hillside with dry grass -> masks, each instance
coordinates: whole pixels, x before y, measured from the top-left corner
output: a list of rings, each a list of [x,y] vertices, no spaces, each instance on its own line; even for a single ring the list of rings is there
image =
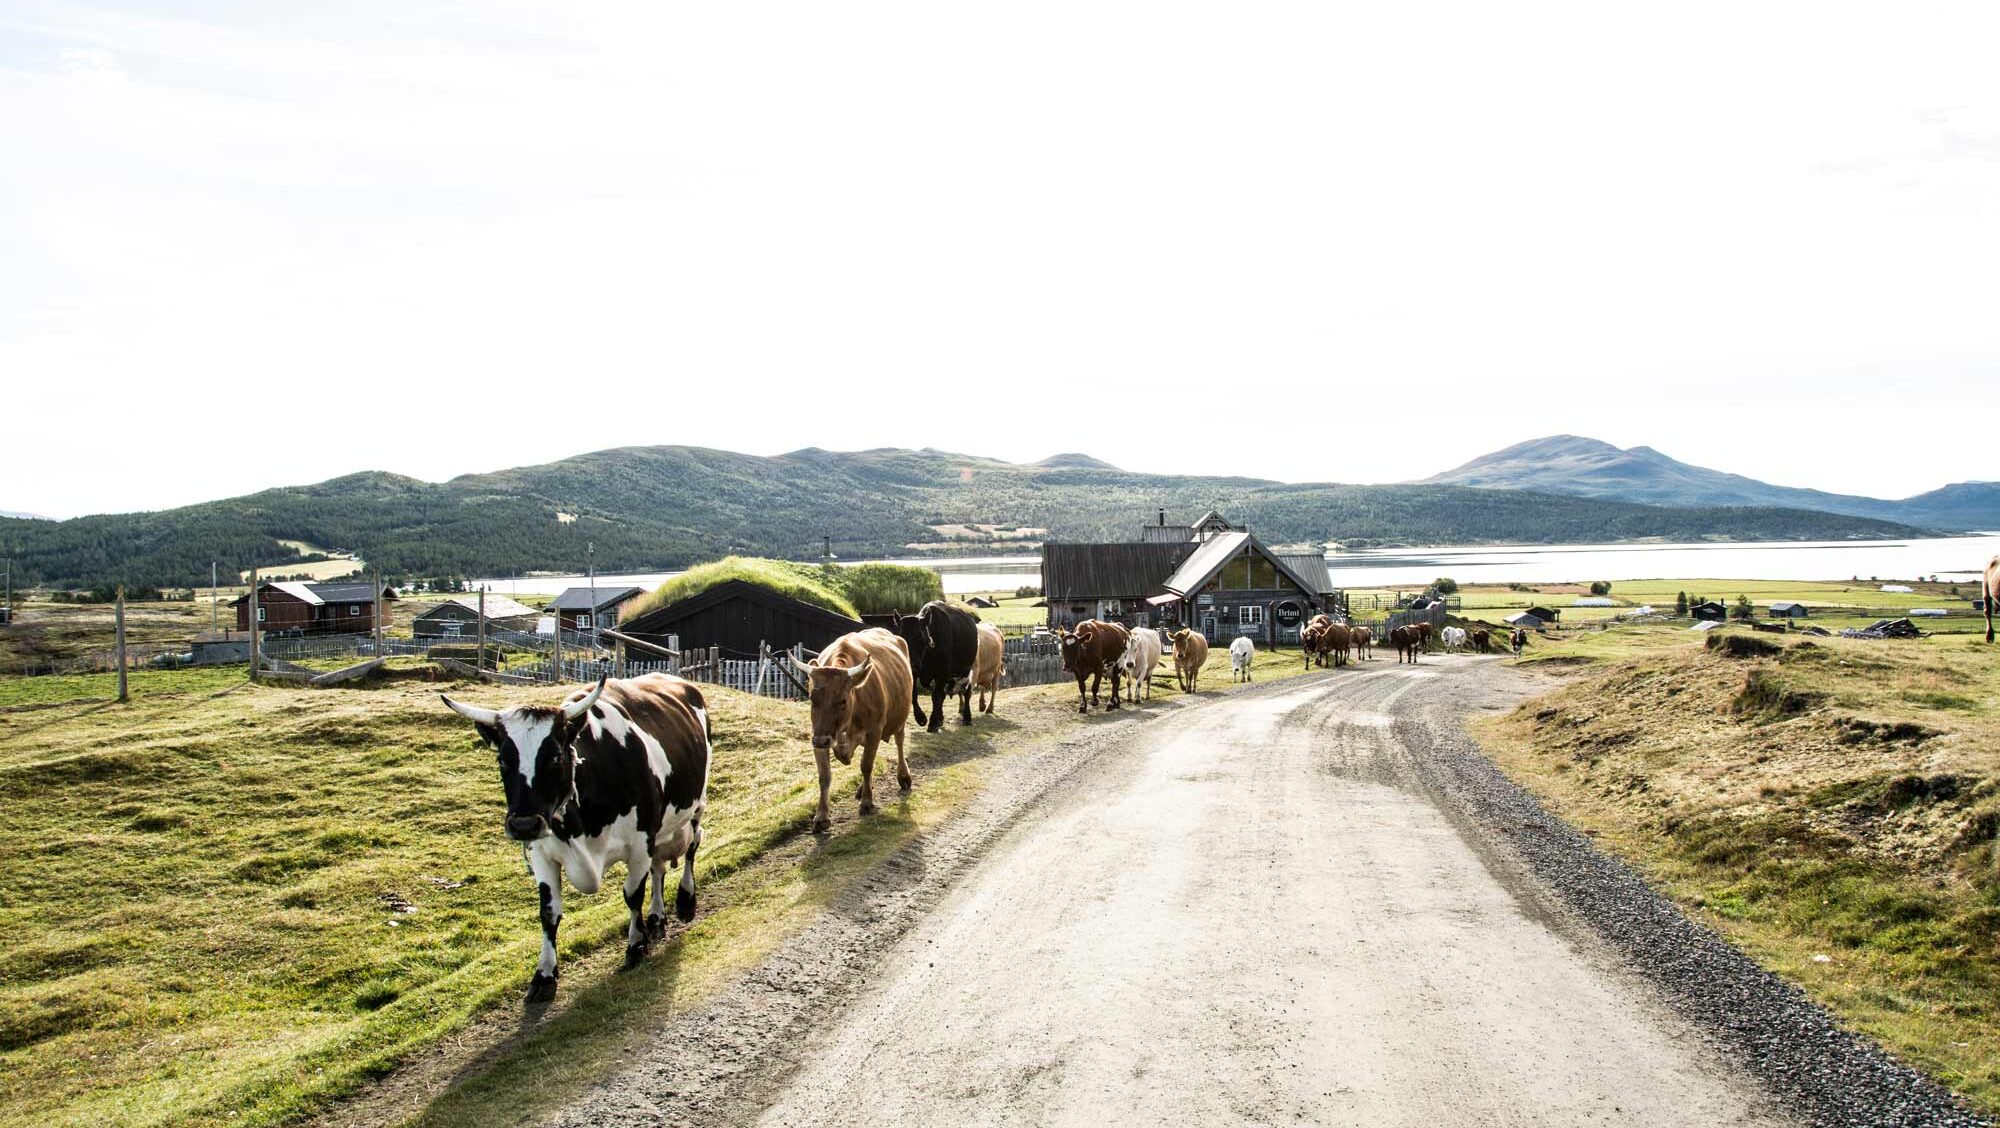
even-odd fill
[[[1850,1023],[1991,1110],[2000,1109],[2000,776],[2000,652],[1966,635],[1899,641],[1787,638],[1730,631],[1700,639],[1670,628],[1620,628],[1551,658],[1596,663],[1583,678],[1484,725],[1479,734],[1497,760],[1555,811],[1634,864],[1678,902],[1776,971],[1792,979]]]

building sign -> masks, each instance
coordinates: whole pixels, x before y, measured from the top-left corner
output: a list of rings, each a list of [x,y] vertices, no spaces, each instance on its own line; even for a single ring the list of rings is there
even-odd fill
[[[1202,606],[1211,606],[1214,602],[1214,596],[1210,594],[1202,594],[1198,596],[1198,603]]]
[[[1302,616],[1302,610],[1298,602],[1286,601],[1277,604],[1274,609],[1274,617],[1278,625],[1285,628],[1296,628],[1300,623]]]

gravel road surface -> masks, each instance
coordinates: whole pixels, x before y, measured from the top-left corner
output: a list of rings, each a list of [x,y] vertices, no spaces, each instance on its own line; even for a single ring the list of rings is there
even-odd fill
[[[1083,730],[1063,744],[1011,763],[968,813],[904,851],[742,984],[660,1034],[659,1049],[567,1109],[555,1122],[808,1125],[1117,1124],[1588,1125],[1978,1124],[1940,1090],[1835,1028],[1822,1012],[1677,913],[1500,777],[1460,732],[1465,712],[1510,706],[1537,684],[1490,660],[1439,657],[1416,668],[1381,662],[1194,704],[1175,702]]]

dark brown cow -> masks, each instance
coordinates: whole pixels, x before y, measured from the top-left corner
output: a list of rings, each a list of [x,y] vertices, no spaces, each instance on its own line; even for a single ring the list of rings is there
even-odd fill
[[[1413,624],[1414,629],[1418,632],[1418,646],[1421,651],[1428,652],[1433,648],[1433,641],[1436,629],[1432,623],[1426,621]]]
[[[1475,651],[1482,654],[1490,651],[1491,636],[1489,630],[1481,628],[1470,631],[1470,640]]]
[[[1389,641],[1397,650],[1399,664],[1405,661],[1417,664],[1422,645],[1422,634],[1414,625],[1404,625],[1392,629],[1389,634]]]
[[[1359,626],[1351,628],[1351,641],[1357,657],[1362,660],[1372,660],[1372,650],[1374,639],[1370,628]]]
[[[1349,652],[1352,642],[1352,633],[1349,627],[1340,623],[1334,623],[1327,628],[1322,644],[1323,650],[1331,657],[1333,665],[1337,668],[1345,665],[1349,658]]]
[[[1073,632],[1058,628],[1057,633],[1064,669],[1075,676],[1079,692],[1079,713],[1087,713],[1090,705],[1099,702],[1098,692],[1104,676],[1111,678],[1111,692],[1107,712],[1119,709],[1121,672],[1118,664],[1129,643],[1129,633],[1123,625],[1092,619],[1079,624]],[[1090,683],[1086,694],[1086,680]]]
[[[875,812],[871,783],[874,760],[880,741],[893,737],[896,744],[898,785],[907,792],[913,783],[904,758],[905,729],[911,713],[902,704],[911,698],[913,681],[905,640],[880,627],[844,635],[827,646],[811,665],[797,663],[808,679],[813,746],[819,778],[819,799],[813,826],[819,832],[830,826],[828,799],[831,777],[830,754],[844,765],[851,763],[855,746],[861,744],[860,784],[857,791],[862,816]]]

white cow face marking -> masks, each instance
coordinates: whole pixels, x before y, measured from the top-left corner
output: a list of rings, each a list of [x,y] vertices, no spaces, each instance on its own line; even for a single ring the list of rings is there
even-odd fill
[[[533,707],[518,707],[498,712],[465,708],[447,699],[447,704],[472,720],[482,739],[494,749],[506,799],[504,826],[509,838],[529,843],[550,835],[575,797],[575,758],[571,746],[583,719],[566,720],[561,710]]]

